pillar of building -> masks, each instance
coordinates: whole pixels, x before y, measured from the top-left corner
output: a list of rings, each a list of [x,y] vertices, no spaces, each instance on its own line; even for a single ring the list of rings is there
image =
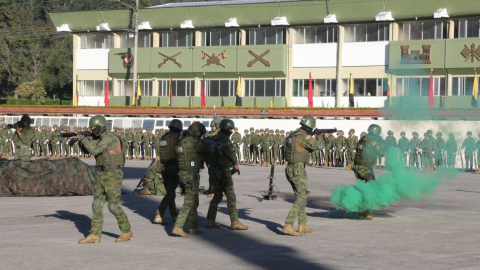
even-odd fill
[[[160,47],[160,33],[155,31],[152,34],[152,47]]]
[[[287,72],[285,80],[285,96],[287,108],[293,106],[292,100],[293,92],[292,81],[293,67],[292,62],[293,64],[293,47],[294,33],[293,28],[287,28],[286,33],[286,41],[288,49],[287,50]]]
[[[447,73],[446,78],[446,88],[447,86],[446,92],[446,96],[452,96],[453,94],[453,78],[451,74],[449,73]],[[455,27],[455,22],[452,20],[450,20],[446,23],[448,23],[448,39],[454,39]]]
[[[344,91],[344,87],[342,79],[342,65],[343,53],[344,31],[344,27],[339,25],[338,28],[337,49],[336,70],[336,107],[341,107],[342,105],[342,98]]]
[[[79,35],[75,34],[72,35],[73,41],[73,64],[72,62],[73,70],[72,97],[74,94],[75,89],[79,89],[79,93],[80,93],[80,89],[78,88],[79,86],[77,80],[77,72],[78,74],[77,67],[77,60],[78,56],[77,53],[79,48],[80,50],[81,46],[81,39]]]

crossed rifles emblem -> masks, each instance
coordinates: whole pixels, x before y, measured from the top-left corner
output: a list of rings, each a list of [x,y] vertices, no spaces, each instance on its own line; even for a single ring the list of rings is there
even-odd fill
[[[221,62],[220,55],[224,60],[226,57],[226,51],[224,51],[221,53],[217,55],[214,52],[210,57],[210,55],[203,51],[202,52],[202,59],[205,59],[205,56],[208,56],[207,63],[201,67],[204,68],[205,66],[209,66],[213,64],[218,65],[216,66],[221,66],[225,68],[225,67]]]
[[[175,57],[181,54],[182,52],[177,53],[171,56],[169,56],[160,52],[158,53],[164,57],[164,58],[163,62],[158,65],[158,68],[160,68],[164,65],[169,61],[171,61],[175,64],[180,68],[182,68],[183,64],[178,61]]]
[[[270,53],[270,49],[267,49],[265,52],[259,55],[254,52],[251,50],[248,51],[251,55],[255,57],[256,58],[248,62],[247,67],[251,67],[256,63],[259,61],[265,65],[266,67],[270,67],[271,65],[271,63],[263,57],[266,55],[269,53]]]
[[[466,47],[461,51],[461,53],[465,59],[466,58],[465,62],[471,59],[472,64],[476,58],[478,62],[479,60],[480,62],[480,45],[477,49],[476,46],[473,42],[470,47],[470,49],[467,45],[463,45]]]

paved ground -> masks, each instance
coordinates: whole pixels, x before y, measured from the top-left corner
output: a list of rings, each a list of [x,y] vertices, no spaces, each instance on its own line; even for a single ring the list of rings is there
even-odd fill
[[[480,175],[461,173],[457,178],[442,184],[436,194],[420,202],[403,201],[376,213],[377,217],[372,221],[358,220],[355,215],[336,210],[329,201],[330,193],[335,186],[354,183],[355,179],[352,172],[334,168],[308,168],[310,197],[307,209],[308,225],[315,230],[313,234],[296,237],[282,235],[281,229],[292,202],[292,192],[283,173],[283,166],[277,166],[277,185],[288,201],[279,200],[258,202],[261,193],[267,189],[269,169],[256,166],[241,166],[242,176],[234,176],[240,220],[251,228],[247,231],[229,231],[229,221],[225,200],[221,205],[217,221],[223,226],[218,230],[206,230],[206,234],[183,239],[171,236],[172,225],[164,227],[151,222],[161,197],[135,195],[132,191],[149,163],[145,161],[127,161],[123,189],[122,206],[131,221],[134,237],[128,243],[114,243],[119,231],[114,218],[105,207],[105,224],[101,244],[78,245],[76,241],[88,234],[92,215],[91,208],[92,197],[10,198],[0,198],[0,253],[1,269],[178,269],[396,269],[477,269],[480,258],[480,210]],[[202,195],[200,199],[199,213],[201,227],[205,227],[209,199]],[[202,172],[202,185],[206,185],[206,172]],[[183,198],[177,197],[177,207],[182,206]]]

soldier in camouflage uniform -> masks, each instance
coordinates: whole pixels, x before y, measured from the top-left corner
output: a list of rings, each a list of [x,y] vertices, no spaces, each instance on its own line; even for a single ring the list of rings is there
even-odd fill
[[[432,136],[432,130],[428,130],[426,136],[423,141],[423,148],[422,155],[424,158],[424,168],[425,172],[432,171],[433,171],[433,166],[434,166],[433,162],[434,158],[434,152],[435,140]]]
[[[284,130],[280,130],[280,135],[278,139],[279,151],[280,155],[279,160],[280,164],[284,164],[285,162],[285,143],[286,141],[285,132]]]
[[[60,140],[60,148],[61,146],[60,152],[60,156],[62,157],[66,157],[68,156],[67,152],[68,154],[69,147],[67,143],[71,139],[66,137],[61,137]],[[68,131],[67,127],[63,127],[63,132],[68,132]]]
[[[347,164],[346,168],[347,170],[351,170],[354,162],[354,158],[356,150],[356,146],[358,142],[358,137],[354,135],[355,131],[354,129],[350,129],[348,135],[349,133],[349,137],[346,139],[347,147]]]
[[[258,161],[260,158],[260,144],[259,146],[260,140],[261,138],[259,134],[259,130],[255,130],[255,134],[252,136],[253,152],[253,164],[257,164],[260,162]]]
[[[242,139],[243,147],[243,161],[240,163],[245,164],[251,163],[250,162],[250,153],[251,137],[249,134],[247,129],[244,130],[244,135]]]
[[[387,133],[388,136],[387,137],[384,142],[385,142],[385,152],[387,153],[390,151],[392,151],[397,148],[397,140],[394,136],[394,135],[393,131],[389,130]],[[385,164],[386,166],[388,161],[385,157]]]
[[[152,158],[152,151],[154,143],[154,135],[152,134],[152,130],[149,128],[148,128],[143,136],[143,144],[145,155],[145,159],[147,160],[151,160]]]
[[[156,159],[159,160],[159,145],[161,137],[160,134],[160,130],[158,129],[156,130],[155,131],[154,140],[155,156]]]
[[[3,123],[1,128],[0,129],[0,154],[3,154],[4,157],[8,157],[10,153],[10,145],[8,135],[8,130],[5,123]]]
[[[442,133],[440,132],[439,131],[436,135],[437,139],[435,140],[434,149],[434,154],[435,166],[437,169],[444,166],[444,152],[446,148],[446,143],[444,139],[442,137]]]
[[[301,127],[293,132],[286,139],[285,159],[288,164],[285,169],[286,176],[293,189],[295,197],[295,201],[288,214],[283,229],[283,233],[294,236],[300,236],[304,233],[310,233],[314,231],[306,225],[307,221],[307,216],[305,210],[307,203],[307,197],[308,179],[306,173],[305,167],[309,157],[309,152],[311,152],[318,148],[317,141],[314,136],[310,135],[310,134],[316,126],[316,121],[314,117],[307,115],[302,118],[300,122]],[[294,229],[293,225],[298,217],[298,231]]]
[[[30,126],[31,120],[28,115],[23,115],[20,120],[17,124],[16,130],[13,136],[12,140],[15,146],[15,159],[26,161],[30,161],[32,154],[31,150],[31,146],[36,139],[36,136],[33,130]]]
[[[211,131],[207,136],[208,139],[212,139],[212,137],[216,136],[220,131],[219,125],[221,121],[224,118],[218,117],[217,117],[210,122]],[[211,172],[211,168],[207,162],[208,167],[209,181],[209,186],[207,190],[205,192],[209,198],[213,198],[214,194],[213,193],[214,189],[213,188],[213,183],[214,181],[213,176]]]
[[[477,168],[476,173],[480,173],[480,134],[479,132],[478,137],[479,138],[476,142],[475,148],[477,149]]]
[[[126,137],[127,145],[128,143],[127,150],[128,155],[130,158],[131,161],[134,157],[134,133],[130,127],[129,129],[127,129]]]
[[[267,167],[271,165],[271,155],[274,143],[274,137],[269,132],[271,131],[267,128],[266,127],[265,132],[263,138],[261,142],[261,147],[263,150],[263,166]]]
[[[333,151],[335,140],[335,139],[332,133],[326,133],[325,136],[325,158],[326,166],[329,167],[333,167]]]
[[[401,138],[398,141],[398,146],[400,153],[400,159],[403,164],[404,167],[406,167],[407,157],[407,153],[408,153],[410,149],[409,148],[410,144],[409,140],[405,137],[406,135],[406,134],[403,130],[400,134]]]
[[[242,143],[242,137],[240,133],[239,134],[238,129],[237,126],[234,130],[234,132],[231,137],[231,140],[234,147],[235,152],[237,156],[237,160],[241,160],[240,150],[240,146]]]
[[[465,171],[471,171],[473,167],[473,153],[475,150],[475,140],[472,136],[472,132],[468,130],[467,135],[469,137],[467,137],[462,144],[462,145],[461,149],[465,149],[464,156],[465,154]]]
[[[143,134],[141,129],[140,128],[136,128],[138,129],[135,129],[135,133],[133,135],[133,143],[135,159],[141,159],[142,157],[141,147],[143,143]]]
[[[210,203],[207,215],[208,225],[209,229],[219,228],[219,225],[215,223],[219,204],[223,198],[222,193],[226,194],[228,211],[230,215],[231,225],[231,229],[242,230],[248,230],[248,227],[244,225],[239,221],[236,206],[236,196],[235,196],[233,180],[229,169],[232,167],[239,170],[237,158],[233,150],[233,146],[229,138],[232,133],[235,126],[233,121],[229,119],[223,119],[219,125],[220,132],[211,139],[214,141],[229,144],[231,147],[223,147],[213,152],[208,158],[209,168],[209,172],[213,182],[213,190],[214,196]]]
[[[39,128],[35,126],[36,127],[33,127],[34,134],[35,134],[33,143],[32,144],[33,154],[36,158],[37,157],[40,155],[39,142],[40,133],[38,129]]]
[[[409,166],[412,167],[421,167],[419,157],[421,145],[421,141],[418,137],[418,133],[414,131],[412,134],[412,138],[409,143]]]
[[[190,234],[204,234],[203,230],[199,229],[198,224],[198,214],[197,210],[199,203],[199,198],[200,170],[204,168],[204,160],[213,152],[213,148],[206,144],[201,138],[206,132],[204,125],[199,122],[194,122],[189,126],[188,131],[184,133],[183,138],[180,142],[177,148],[178,163],[180,171],[179,172],[180,183],[185,191],[184,203],[180,211],[174,226],[172,233],[182,237],[189,237]],[[189,234],[188,234],[183,231],[183,226],[188,216],[189,230]]]
[[[53,130],[51,133],[51,139],[52,153],[52,157],[55,158],[59,158],[60,156],[60,132],[58,129],[58,125],[54,125]]]
[[[38,136],[40,152],[40,156],[47,156],[47,152],[46,141],[47,133],[45,129],[45,126],[41,126],[40,129],[39,135]]]
[[[319,153],[318,148],[316,149],[312,152],[311,153],[311,158],[312,162],[311,166],[313,167],[315,166],[319,166],[320,160],[319,162],[320,157]],[[318,141],[318,138],[321,136],[319,135],[315,135],[315,137]]]
[[[168,206],[170,209],[170,214],[174,222],[179,214],[176,209],[175,200],[176,194],[175,192],[179,183],[179,178],[178,171],[179,173],[178,161],[176,151],[176,147],[178,146],[180,139],[180,132],[183,131],[183,123],[177,119],[173,119],[170,123],[169,127],[170,131],[165,134],[161,139],[160,144],[160,158],[162,165],[161,171],[166,191],[167,192],[158,207],[157,215],[155,216],[154,223],[162,224],[165,225],[170,223],[165,220],[164,216]],[[171,211],[175,208],[174,212]]]
[[[381,127],[375,124],[371,124],[368,129],[368,134],[360,139],[357,145],[356,149],[356,153],[354,162],[353,171],[355,175],[358,180],[362,180],[366,182],[370,181],[375,180],[375,174],[374,176],[373,166],[377,160],[377,156],[384,156],[385,152],[383,146],[383,140],[380,136],[381,132]],[[375,217],[368,211],[359,214],[366,219],[369,220],[373,219]]]
[[[158,196],[165,195],[166,191],[161,173],[161,162],[155,161],[148,167],[146,172],[142,178],[142,186],[146,188],[139,192],[138,195],[154,195]],[[170,209],[170,212],[174,212],[176,210]]]
[[[458,146],[453,133],[449,133],[449,138],[446,143],[447,162],[447,166],[450,167],[455,167],[456,155],[456,154],[458,150]]]
[[[280,130],[276,128],[274,136],[272,133],[272,137],[274,138],[273,151],[273,164],[277,164],[276,165],[280,164],[279,161],[279,146],[280,134]]]
[[[336,162],[336,167],[343,167],[344,165],[344,152],[346,151],[346,147],[347,145],[346,138],[342,135],[344,135],[344,132],[341,130],[340,129],[337,133],[337,137],[334,142],[335,152],[335,156],[337,163]]]
[[[119,138],[111,133],[107,132],[107,122],[104,116],[95,116],[90,119],[89,124],[92,129],[93,139],[89,140],[84,140],[85,136],[79,135],[77,137],[90,154],[94,155],[96,160],[96,165],[99,170],[97,174],[97,181],[95,185],[94,193],[92,226],[89,235],[84,239],[79,240],[79,244],[96,243],[100,244],[103,224],[103,212],[104,204],[108,202],[108,209],[115,217],[122,233],[116,240],[116,242],[126,242],[133,236],[128,218],[119,204],[121,196],[121,187],[123,179],[123,172],[120,167],[124,166],[125,158],[121,150],[121,142]]]

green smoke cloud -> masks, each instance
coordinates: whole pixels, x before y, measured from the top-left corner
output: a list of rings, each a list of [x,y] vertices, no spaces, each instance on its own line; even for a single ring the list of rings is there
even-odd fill
[[[377,210],[390,205],[402,199],[420,200],[426,196],[431,195],[435,192],[438,185],[445,180],[452,179],[457,173],[451,169],[439,169],[437,172],[428,174],[417,173],[412,170],[405,169],[397,154],[393,151],[386,154],[388,162],[387,167],[388,172],[382,175],[375,181],[366,182],[358,180],[355,185],[344,185],[333,190],[331,197],[331,202],[338,207],[350,212],[362,212],[372,210]]]

